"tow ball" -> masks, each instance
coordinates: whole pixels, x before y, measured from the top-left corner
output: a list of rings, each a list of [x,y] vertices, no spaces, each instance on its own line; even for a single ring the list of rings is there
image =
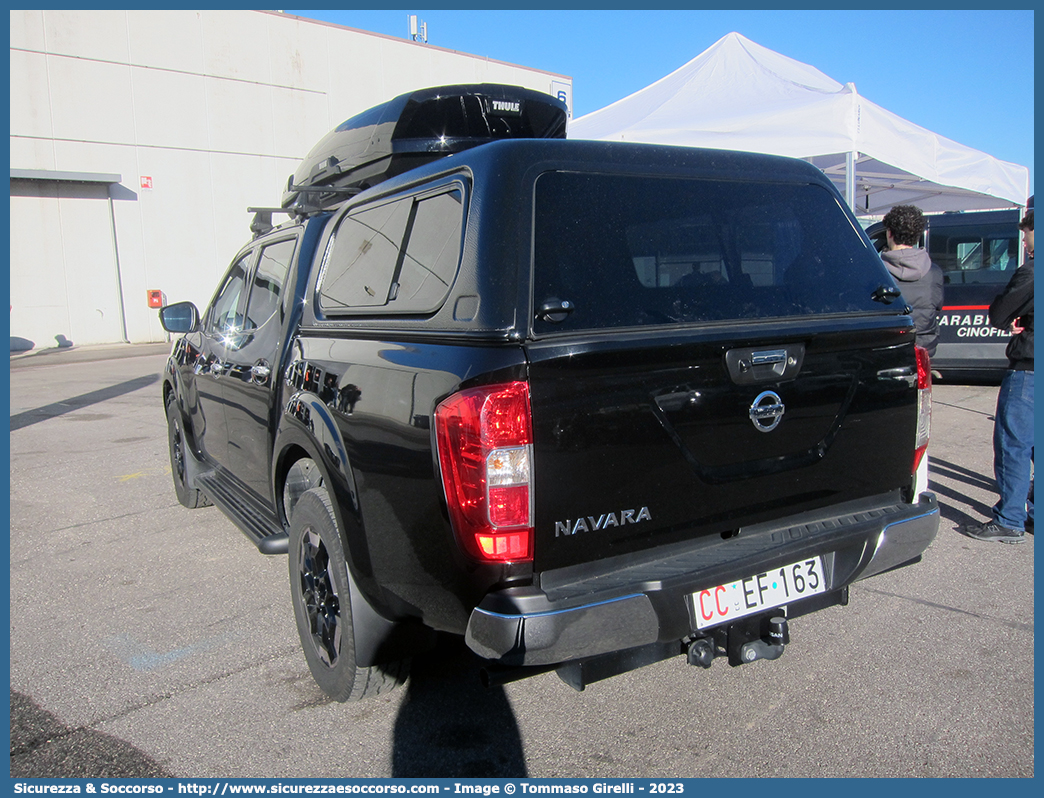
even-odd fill
[[[780,657],[789,641],[788,619],[780,614],[749,619],[712,630],[711,636],[692,639],[686,647],[687,662],[691,665],[709,668],[716,657],[727,655],[731,666],[737,666],[762,659],[773,660]]]

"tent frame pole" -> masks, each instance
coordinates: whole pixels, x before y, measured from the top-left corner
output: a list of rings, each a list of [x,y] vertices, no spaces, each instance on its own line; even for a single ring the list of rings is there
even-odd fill
[[[856,165],[858,157],[858,152],[854,151],[849,151],[846,155],[845,184],[845,200],[851,210],[856,213]]]

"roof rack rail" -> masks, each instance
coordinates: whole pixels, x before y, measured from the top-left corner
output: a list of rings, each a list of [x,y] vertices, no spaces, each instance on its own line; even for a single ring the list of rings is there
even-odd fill
[[[483,83],[432,87],[406,93],[346,120],[315,145],[289,180],[282,198],[283,208],[293,208],[305,215],[322,210],[344,200],[344,194],[356,193],[418,166],[493,140],[519,138],[566,138],[567,106],[551,95],[518,86]]]
[[[246,212],[255,214],[250,225],[250,229],[253,234],[253,238],[256,238],[267,233],[273,229],[272,215],[275,213],[287,214],[293,216],[298,214],[294,209],[282,208],[248,207]]]
[[[337,204],[365,189],[357,186],[316,185],[294,185],[292,175],[286,189],[286,195],[292,193],[297,197],[292,204],[285,212],[293,213],[301,217],[309,216],[330,209]]]

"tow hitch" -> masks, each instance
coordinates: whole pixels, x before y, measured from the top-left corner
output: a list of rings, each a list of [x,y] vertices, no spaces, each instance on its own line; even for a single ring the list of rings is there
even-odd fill
[[[788,621],[785,616],[777,614],[741,620],[728,626],[713,629],[710,636],[694,638],[686,646],[687,661],[691,665],[709,668],[716,657],[727,656],[731,667],[764,659],[774,660],[780,657],[789,641]]]
[[[658,662],[685,654],[689,664],[709,668],[715,658],[727,656],[732,667],[761,659],[776,659],[782,655],[785,645],[789,642],[788,621],[779,608],[770,613],[741,619],[729,625],[709,630],[701,636],[689,639],[658,642],[624,650],[547,666],[505,667],[489,663],[480,674],[486,688],[554,670],[561,680],[578,691],[582,691],[590,684]]]

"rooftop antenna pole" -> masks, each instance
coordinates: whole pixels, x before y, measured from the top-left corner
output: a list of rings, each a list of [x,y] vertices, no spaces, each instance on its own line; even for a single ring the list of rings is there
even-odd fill
[[[427,29],[426,22],[422,21],[418,24],[417,15],[408,15],[409,29],[409,36],[414,41],[419,41],[423,43],[427,43]]]

